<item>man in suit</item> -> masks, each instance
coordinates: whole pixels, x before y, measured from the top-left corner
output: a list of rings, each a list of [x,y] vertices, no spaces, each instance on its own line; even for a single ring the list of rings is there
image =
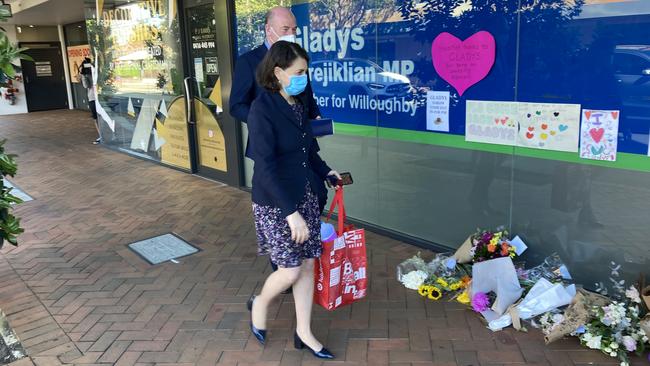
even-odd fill
[[[266,14],[265,27],[265,40],[263,44],[239,57],[236,62],[230,98],[230,112],[232,116],[241,121],[247,122],[251,104],[256,97],[260,94],[262,90],[255,80],[256,70],[262,60],[271,46],[279,40],[295,42],[296,31],[297,27],[296,19],[289,9],[284,7],[274,7]],[[321,116],[316,101],[312,98],[308,99],[310,114],[308,117],[313,119]],[[309,83],[306,89],[307,95],[313,95],[312,89]],[[246,152],[246,156],[250,158],[250,152],[247,146]]]
[[[263,44],[240,56],[236,62],[230,97],[230,114],[236,119],[247,123],[251,104],[263,91],[256,81],[256,69],[272,45],[279,40],[289,41],[295,43],[296,39],[297,22],[292,12],[287,8],[279,6],[271,9],[267,12],[265,19],[265,40]],[[307,101],[309,113],[308,118],[313,119],[320,118],[320,112],[317,104],[314,100],[310,82],[304,91],[309,97]],[[327,191],[324,185],[315,188],[319,201],[319,206],[322,213],[327,200]],[[247,141],[245,156],[251,159],[251,149]],[[271,262],[273,270],[278,268]]]

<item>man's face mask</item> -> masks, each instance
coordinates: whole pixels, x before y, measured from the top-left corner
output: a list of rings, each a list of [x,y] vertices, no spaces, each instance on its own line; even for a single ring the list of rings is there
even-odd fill
[[[285,41],[293,43],[296,43],[296,36],[292,34],[280,36],[278,34],[273,28],[274,27],[270,27],[271,30],[275,35],[278,38],[276,42],[279,41]]]

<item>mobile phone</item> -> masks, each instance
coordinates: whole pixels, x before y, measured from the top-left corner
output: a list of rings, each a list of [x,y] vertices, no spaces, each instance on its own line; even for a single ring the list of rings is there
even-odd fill
[[[330,186],[335,187],[333,186],[338,186],[349,185],[353,183],[352,177],[350,173],[346,172],[347,173],[341,173],[341,180],[337,179],[337,177],[333,175],[327,176],[327,180]]]
[[[343,186],[345,185],[349,185],[353,184],[353,180],[351,175],[349,172],[345,172],[340,174],[341,176],[341,180],[338,181],[337,184]]]

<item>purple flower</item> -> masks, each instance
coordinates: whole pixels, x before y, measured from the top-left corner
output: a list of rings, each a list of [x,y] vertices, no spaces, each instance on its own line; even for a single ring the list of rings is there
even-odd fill
[[[637,344],[636,346],[636,341],[630,336],[624,336],[622,342],[628,352],[632,352],[636,350]]]
[[[477,312],[482,312],[488,309],[490,304],[489,303],[490,301],[488,295],[482,292],[477,292],[472,298],[471,302],[473,310]]]

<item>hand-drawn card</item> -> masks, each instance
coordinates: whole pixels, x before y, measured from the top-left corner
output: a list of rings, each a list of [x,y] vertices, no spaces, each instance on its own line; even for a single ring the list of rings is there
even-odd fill
[[[519,126],[517,146],[549,150],[573,152],[577,152],[579,139],[580,104],[532,103],[523,102],[519,104],[519,117],[518,115]]]
[[[582,113],[580,156],[582,158],[597,160],[616,161],[617,153],[617,144],[619,120],[620,112],[612,110],[592,110],[584,109]]]
[[[518,103],[514,102],[488,101],[478,101],[468,100],[466,103],[466,130],[465,141],[515,146],[516,142],[517,129]]]

